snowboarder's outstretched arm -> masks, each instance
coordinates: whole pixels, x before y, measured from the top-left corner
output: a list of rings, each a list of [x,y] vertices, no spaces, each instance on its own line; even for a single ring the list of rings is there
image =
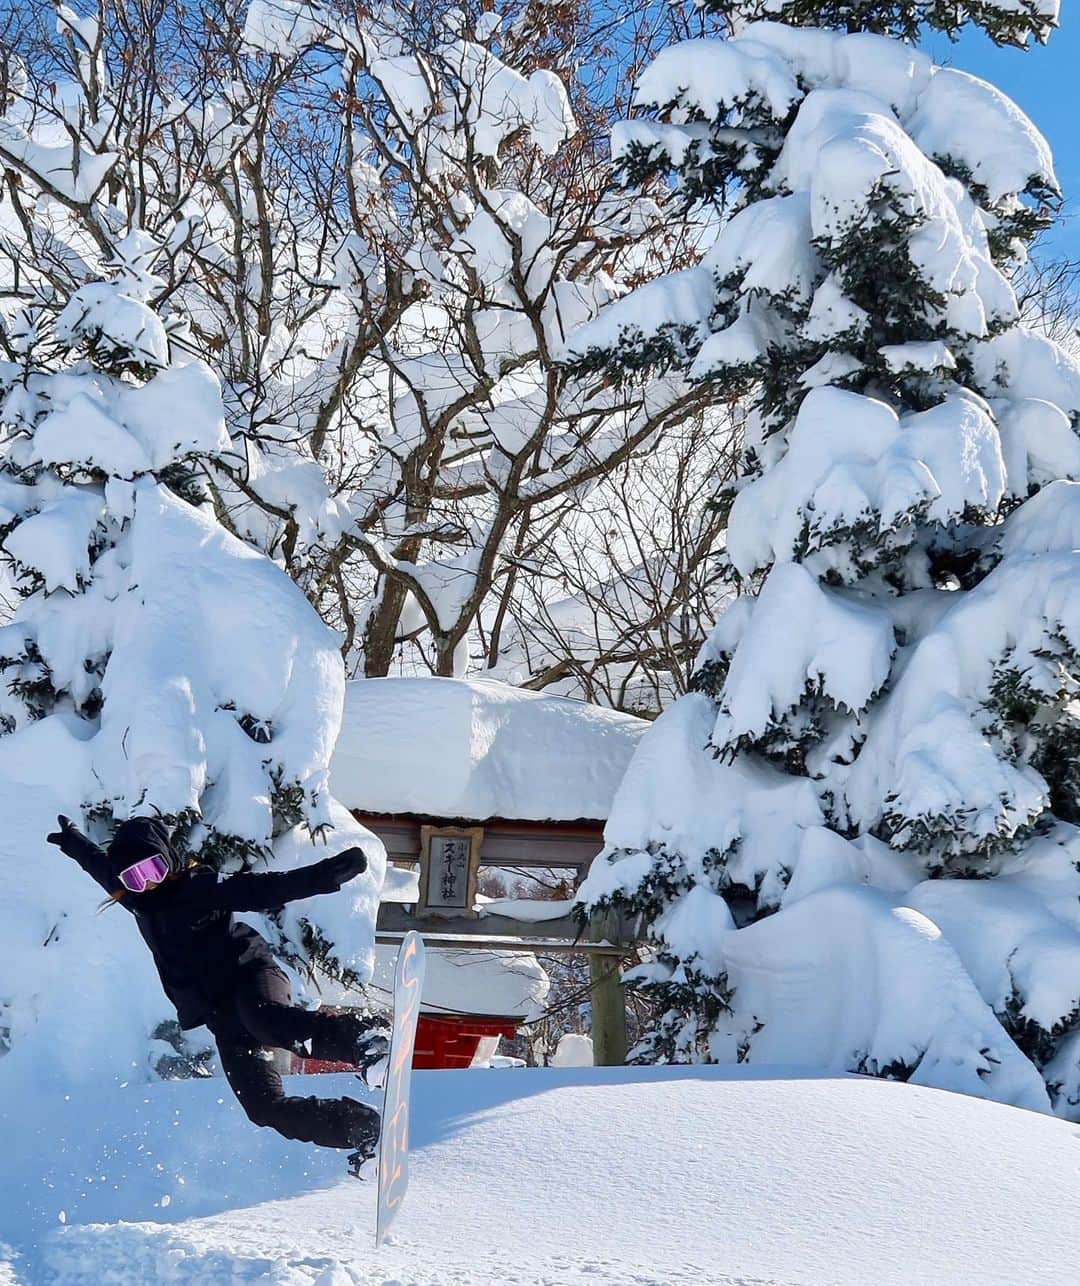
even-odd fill
[[[91,841],[65,815],[58,815],[58,830],[47,835],[48,842],[56,845],[67,856],[75,860],[109,895],[123,890],[123,886],[111,868],[103,850]]]
[[[367,861],[362,849],[355,847],[311,865],[289,871],[237,874],[219,882],[208,876],[190,881],[186,888],[178,890],[176,904],[191,910],[262,911],[278,908],[290,902],[316,895],[336,892],[342,885],[366,870]]]

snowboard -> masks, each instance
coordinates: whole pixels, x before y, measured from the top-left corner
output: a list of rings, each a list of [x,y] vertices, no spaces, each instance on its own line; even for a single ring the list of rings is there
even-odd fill
[[[386,1074],[379,1153],[376,1246],[381,1245],[401,1207],[408,1184],[408,1161],[411,1072],[425,968],[425,948],[419,932],[411,931],[405,935],[399,950],[394,974],[393,1018],[388,1070]]]

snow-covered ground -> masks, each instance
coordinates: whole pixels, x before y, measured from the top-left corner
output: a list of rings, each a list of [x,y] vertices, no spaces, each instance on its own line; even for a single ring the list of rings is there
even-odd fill
[[[317,1283],[321,1286],[540,1286],[715,1286],[808,1283],[1055,1283],[1068,1281],[1080,1256],[1080,1129],[1060,1120],[963,1096],[882,1081],[717,1068],[418,1072],[414,1082],[414,1154],[411,1190],[389,1245],[374,1250],[374,1187],[344,1177],[342,1156],[291,1143],[248,1125],[219,1080],[85,1088],[57,1100],[5,1105],[0,1180],[0,1238],[18,1249],[0,1277],[3,1286],[45,1283]],[[353,1089],[352,1077],[319,1078],[319,1088]]]

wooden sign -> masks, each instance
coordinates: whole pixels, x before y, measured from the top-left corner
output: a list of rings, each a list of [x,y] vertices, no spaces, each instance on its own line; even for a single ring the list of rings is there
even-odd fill
[[[482,827],[445,827],[423,826],[421,830],[420,875],[419,883],[420,895],[417,911],[418,916],[473,916],[476,894],[480,852],[484,832]]]

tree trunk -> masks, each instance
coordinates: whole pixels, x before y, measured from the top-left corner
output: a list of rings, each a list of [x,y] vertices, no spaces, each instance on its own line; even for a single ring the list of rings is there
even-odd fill
[[[458,634],[454,636],[442,635],[435,636],[436,656],[436,674],[441,677],[454,677],[454,656],[462,635]]]
[[[399,582],[383,577],[378,602],[371,614],[364,632],[364,677],[385,677],[389,672],[394,656],[398,625],[407,592],[405,586]]]

